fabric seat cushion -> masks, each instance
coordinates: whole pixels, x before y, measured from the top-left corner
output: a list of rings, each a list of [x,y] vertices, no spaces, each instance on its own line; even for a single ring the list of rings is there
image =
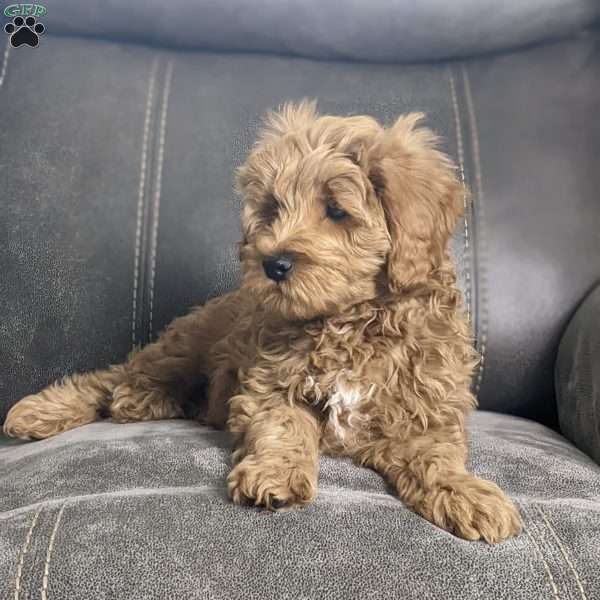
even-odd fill
[[[26,443],[3,440],[0,444],[0,597],[13,597],[17,585],[23,599],[44,589],[53,598],[312,598],[478,598],[487,597],[534,598],[593,597],[600,587],[600,575],[596,563],[600,537],[600,467],[559,435],[541,425],[519,418],[480,411],[471,418],[471,468],[480,476],[493,479],[515,498],[526,524],[520,537],[495,546],[463,541],[435,527],[405,508],[388,490],[380,475],[341,459],[322,458],[317,502],[303,510],[276,514],[233,506],[226,497],[225,477],[229,469],[230,441],[229,436],[185,420],[118,425],[107,421],[96,423],[45,441]]]

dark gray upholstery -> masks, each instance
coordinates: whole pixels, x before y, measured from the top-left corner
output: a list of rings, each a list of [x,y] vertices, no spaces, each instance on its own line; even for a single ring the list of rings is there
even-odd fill
[[[558,413],[561,432],[579,448],[600,463],[600,285],[583,302],[572,319],[561,341],[556,367],[556,378]]]
[[[482,407],[556,423],[553,372],[557,345],[569,316],[599,276],[600,172],[595,166],[600,136],[600,121],[594,117],[600,100],[598,33],[576,40],[523,52],[459,63],[409,66],[314,62],[273,56],[168,52],[161,50],[86,40],[45,38],[39,49],[19,48],[11,52],[0,97],[1,114],[9,115],[0,131],[0,174],[6,192],[0,222],[1,303],[4,308],[0,360],[6,368],[0,381],[0,400],[4,413],[18,398],[64,374],[123,360],[133,343],[142,343],[189,307],[236,285],[236,242],[239,237],[238,207],[232,191],[233,174],[250,146],[263,112],[289,98],[317,97],[322,111],[371,113],[389,124],[402,111],[424,110],[429,124],[443,136],[445,149],[459,161],[473,193],[466,220],[455,231],[454,252],[484,361],[476,387]],[[145,166],[143,186],[139,172],[143,153]]]
[[[600,599],[597,553],[600,546],[600,467],[551,428],[560,423],[569,439],[594,456],[590,436],[600,425],[578,376],[591,361],[577,340],[591,341],[598,293],[582,306],[562,343],[558,370],[559,412],[553,380],[559,342],[578,306],[600,278],[600,119],[600,29],[592,28],[559,42],[551,41],[597,21],[600,5],[592,0],[553,0],[549,2],[380,2],[343,4],[347,19],[331,19],[342,3],[270,3],[202,2],[115,2],[47,1],[46,32],[38,48],[7,49],[0,67],[0,183],[0,420],[18,399],[62,375],[122,361],[134,346],[148,342],[175,316],[237,285],[238,204],[232,193],[233,174],[251,145],[263,111],[291,98],[316,97],[325,113],[369,113],[389,124],[400,112],[423,110],[473,193],[453,238],[452,249],[482,362],[473,385],[483,409],[471,421],[471,461],[475,472],[498,482],[515,498],[526,523],[522,536],[495,547],[457,540],[412,514],[388,493],[379,476],[340,460],[323,459],[319,500],[305,511],[272,515],[232,507],[225,498],[228,437],[183,420],[120,426],[107,422],[94,424],[46,441],[24,444],[0,437],[0,598],[33,598],[336,598],[512,598]],[[531,48],[445,62],[399,63],[475,53],[544,41]],[[208,51],[201,49],[273,50],[305,57]],[[313,61],[306,56],[360,58],[374,62]]]
[[[226,435],[183,421],[122,425],[96,423],[46,441],[0,448],[0,487],[4,492],[3,511],[0,515],[0,597],[12,600],[18,572],[22,598],[39,598],[47,569],[46,597],[73,600],[96,598],[138,600],[185,598],[280,600],[284,598],[476,600],[502,598],[535,600],[597,598],[600,585],[597,550],[600,545],[600,468],[559,435],[532,421],[480,411],[471,420],[471,466],[478,475],[494,478],[516,499],[527,529],[517,538],[496,546],[463,541],[435,527],[406,509],[387,489],[379,475],[340,459],[321,460],[320,491],[316,502],[305,510],[276,514],[235,507],[227,501],[224,478],[229,468],[229,440]]]
[[[157,44],[180,48],[288,53],[300,56],[323,59],[348,59],[387,62],[423,61],[458,57],[512,48],[571,34],[598,21],[600,17],[600,4],[595,0],[455,0],[445,2],[438,0],[392,0],[373,2],[334,0],[201,0],[132,0],[117,3],[104,0],[47,0],[48,14],[44,19],[52,32]]]

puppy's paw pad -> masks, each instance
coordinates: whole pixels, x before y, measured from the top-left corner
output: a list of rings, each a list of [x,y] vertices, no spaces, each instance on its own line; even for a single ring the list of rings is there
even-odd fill
[[[271,459],[258,460],[254,455],[247,455],[232,470],[228,478],[228,484],[229,494],[234,503],[244,505],[252,505],[266,508],[270,510],[283,510],[306,505],[314,499],[316,491],[316,476],[308,469],[277,464]]]

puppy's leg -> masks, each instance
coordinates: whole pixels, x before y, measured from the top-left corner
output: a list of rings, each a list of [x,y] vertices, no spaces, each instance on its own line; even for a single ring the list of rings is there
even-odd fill
[[[240,302],[234,293],[214,300],[171,323],[159,340],[132,354],[128,362],[105,370],[68,377],[37,394],[22,399],[10,410],[4,425],[5,432],[10,436],[38,439],[48,437],[95,420],[102,409],[108,409],[113,418],[120,422],[174,418],[182,416],[181,400],[184,395],[191,390],[201,375],[207,375],[211,369],[210,351],[213,345],[234,326]]]
[[[175,418],[183,416],[182,402],[203,376],[210,377],[212,386],[222,367],[215,359],[213,351],[216,345],[233,331],[244,308],[244,300],[237,291],[209,301],[203,306],[195,308],[188,315],[175,319],[156,341],[132,356],[127,366],[128,378],[124,384],[115,389],[110,407],[111,415],[119,422]],[[219,415],[209,420],[211,425],[224,426],[227,412],[213,404],[218,402],[226,407],[226,398],[211,393],[209,401],[209,416]]]
[[[484,540],[491,544],[516,535],[521,530],[521,519],[512,502],[495,483],[481,479],[467,472],[465,466],[466,453],[462,435],[458,433],[450,434],[427,432],[418,438],[400,441],[392,438],[377,440],[357,457],[362,464],[370,466],[384,475],[394,487],[400,498],[413,510],[434,524],[467,540]]]
[[[25,397],[11,408],[4,423],[4,430],[7,435],[20,438],[43,439],[94,421],[99,410],[107,407],[113,389],[125,380],[125,365],[118,365],[105,370],[69,376],[49,386],[37,394]]]
[[[290,405],[283,397],[263,402],[243,393],[231,399],[228,427],[237,437],[236,451],[233,456],[235,464],[228,478],[229,497],[237,504],[248,502],[271,509],[287,507],[302,506],[313,500],[316,494],[318,470],[319,428],[318,420],[308,407],[300,405]]]

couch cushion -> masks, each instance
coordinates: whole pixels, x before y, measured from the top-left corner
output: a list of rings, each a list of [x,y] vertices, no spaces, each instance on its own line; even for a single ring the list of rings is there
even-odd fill
[[[441,2],[437,0],[372,0],[368,2],[342,2],[338,0],[261,0],[250,2],[243,0],[131,0],[117,4],[99,0],[46,0],[48,12],[44,19],[50,33],[55,32],[191,48],[251,51],[266,51],[329,59],[353,59],[395,62],[446,58],[499,50],[570,34],[600,18],[600,4],[591,0],[468,0]]]
[[[600,590],[597,549],[600,545],[600,468],[561,437],[537,423],[481,411],[471,419],[471,466],[478,475],[494,479],[516,499],[527,526],[520,537],[495,546],[459,540],[408,511],[388,490],[379,475],[340,459],[322,458],[319,495],[315,503],[304,510],[277,514],[235,507],[227,501],[224,479],[229,469],[229,436],[189,422],[173,421],[120,425],[102,421],[45,441],[30,443],[3,442],[0,446],[0,597],[13,597],[17,584],[22,598],[35,597],[42,587],[50,598],[144,598],[344,598],[586,598],[598,597]]]

